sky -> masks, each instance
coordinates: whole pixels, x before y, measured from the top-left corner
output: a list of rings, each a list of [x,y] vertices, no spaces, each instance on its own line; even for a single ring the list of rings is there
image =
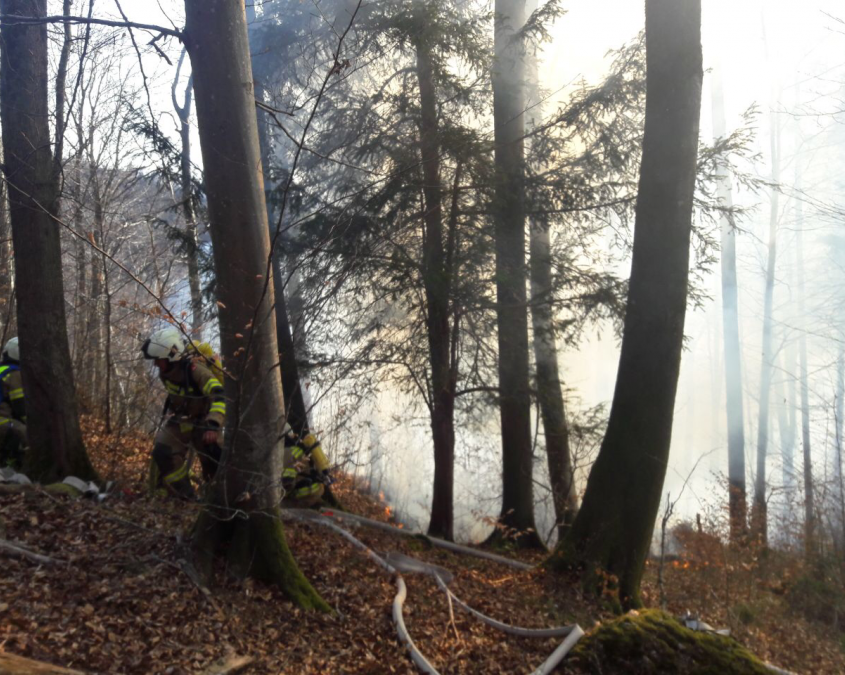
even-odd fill
[[[784,159],[796,150],[786,119],[792,111],[828,113],[836,102],[831,96],[845,75],[845,25],[832,18],[845,16],[840,0],[702,0],[702,38],[705,72],[702,100],[701,139],[713,138],[710,106],[712,70],[718,66],[723,74],[728,129],[738,126],[741,113],[756,103],[760,111],[757,148],[763,156],[755,171],[766,176],[770,170],[768,139],[772,123],[785,128]],[[702,309],[688,313],[686,328],[688,339],[679,382],[672,450],[665,491],[676,497],[684,491],[678,510],[687,517],[708,507],[708,497],[713,491],[713,472],[726,471],[719,279],[717,265],[709,279],[712,301]],[[568,11],[554,27],[541,59],[542,86],[551,94],[548,109],[565,97],[566,89],[582,78],[597,83],[608,66],[607,52],[631,40],[644,26],[644,3],[630,0],[565,0],[561,5]],[[744,345],[746,390],[753,391],[759,370],[759,343],[765,232],[769,197],[736,193],[740,203],[761,205],[740,243],[742,333]],[[618,343],[605,330],[603,338],[593,337],[576,352],[567,352],[563,359],[566,385],[578,391],[577,405],[588,407],[612,398],[618,354]],[[425,439],[393,428],[389,409],[375,407],[372,421],[384,431],[385,443],[419,446],[423,461],[410,460],[386,479],[398,492],[426,482],[417,472],[431,470]],[[123,8],[131,21],[182,26],[183,12],[181,0],[122,0]],[[144,62],[150,81],[153,107],[163,112],[170,111],[170,83],[174,69],[153,53],[145,53]],[[823,173],[808,171],[808,183],[819,198],[837,198],[836,187]],[[836,118],[807,116],[801,120],[801,134],[811,139],[822,133]],[[756,411],[754,396],[748,395],[746,447],[751,465]],[[120,18],[109,0],[99,0],[97,15]],[[458,506],[467,523],[476,517],[475,505]],[[827,356],[818,352],[817,369],[825,368]],[[168,48],[174,60],[180,47],[172,40]],[[405,505],[420,516],[420,506]],[[424,505],[424,497],[409,500]]]

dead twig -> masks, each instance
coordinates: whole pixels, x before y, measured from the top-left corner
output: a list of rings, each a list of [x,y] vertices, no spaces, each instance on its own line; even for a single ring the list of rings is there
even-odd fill
[[[29,560],[38,564],[52,565],[57,564],[65,564],[65,561],[48,557],[30,550],[22,545],[13,543],[6,540],[0,540],[0,553]]]

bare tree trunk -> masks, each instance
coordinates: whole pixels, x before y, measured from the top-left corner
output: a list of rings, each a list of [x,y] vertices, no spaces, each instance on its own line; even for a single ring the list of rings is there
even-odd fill
[[[755,479],[754,502],[752,513],[752,532],[764,545],[767,541],[766,461],[767,457],[770,420],[770,400],[773,363],[772,335],[774,283],[777,252],[777,232],[779,215],[778,190],[774,187],[771,192],[769,238],[765,285],[763,319],[757,439],[757,473]],[[771,121],[772,182],[777,183],[780,179],[780,131],[773,113]]]
[[[834,531],[833,535],[840,552],[845,544],[845,483],[843,479],[843,435],[842,431],[843,425],[843,396],[845,396],[845,345],[840,341],[837,361],[836,378],[835,411],[834,419],[835,429],[835,457],[834,474],[836,502],[839,509],[837,526]]]
[[[197,118],[204,164],[215,265],[222,351],[230,377],[225,378],[228,403],[226,446],[210,501],[196,522],[194,546],[204,571],[210,573],[211,559],[224,539],[229,541],[228,560],[236,571],[253,574],[279,585],[298,606],[330,610],[300,571],[287,546],[279,512],[283,430],[285,413],[281,382],[276,372],[278,352],[273,315],[273,284],[269,274],[270,250],[244,4],[225,0],[186,0],[186,42],[193,66]],[[230,518],[235,508],[247,517]]]
[[[596,573],[597,568],[617,578],[621,603],[627,607],[640,605],[639,587],[660,502],[670,447],[675,398],[680,367],[687,296],[692,210],[697,158],[702,69],[700,32],[701,0],[646,0],[646,28],[647,92],[643,152],[637,201],[632,265],[619,368],[607,432],[590,475],[582,505],[566,538],[559,543],[549,565],[558,569],[580,564],[586,579],[599,585],[608,578]]]
[[[193,78],[189,78],[184,91],[184,103],[180,107],[176,98],[176,87],[186,51],[183,48],[171,90],[172,102],[180,121],[180,134],[181,148],[180,159],[181,197],[186,226],[186,253],[191,304],[191,336],[202,341],[202,295],[198,256],[198,234],[193,202],[191,149],[190,138],[190,118],[193,89]]]
[[[96,479],[96,474],[88,459],[79,428],[72,367],[67,337],[59,229],[53,218],[57,208],[58,192],[49,136],[47,34],[45,25],[17,25],[4,23],[0,29],[2,52],[0,59],[0,99],[5,164],[3,168],[10,187],[9,195],[15,254],[15,266],[23,382],[27,399],[29,453],[26,470],[35,480],[50,481],[72,474],[84,479]],[[11,15],[42,17],[46,15],[46,0],[0,0],[0,12]]]
[[[538,217],[529,217],[531,312],[537,393],[546,444],[546,451],[550,483],[559,539],[562,539],[577,514],[578,503],[570,445],[568,424],[559,371],[559,362],[554,322],[552,257],[549,224]],[[535,52],[529,48],[526,58],[526,86],[529,122],[533,123],[540,120],[541,114],[538,60]],[[529,17],[537,8],[537,0],[528,0],[526,13]]]
[[[517,544],[524,547],[544,547],[536,531],[533,509],[533,466],[531,428],[525,248],[524,111],[524,41],[520,31],[525,22],[525,0],[496,0],[494,46],[496,62],[492,73],[496,180],[493,216],[495,231],[499,394],[501,419],[503,495],[499,520],[502,525],[519,533]],[[490,543],[496,543],[504,533],[498,527],[491,536]]]
[[[806,332],[802,330],[799,335],[799,370],[802,438],[804,467],[805,548],[805,554],[808,559],[812,558],[816,549],[816,517],[814,499],[814,486],[812,472],[808,370]],[[800,199],[796,206],[796,254],[797,311],[802,325],[806,319],[803,247],[803,215]],[[799,172],[796,178],[796,189],[800,189],[801,177]]]
[[[0,348],[12,337],[17,334],[16,310],[14,280],[14,266],[12,240],[12,230],[9,216],[6,183],[0,181],[0,322],[2,322],[2,332],[0,332]]]
[[[794,359],[792,353],[791,345],[787,344],[783,351],[781,365],[782,376],[776,383],[776,396],[780,403],[778,407],[778,423],[781,445],[782,467],[782,479],[787,495],[791,496],[795,481],[794,457],[795,431],[794,409],[796,405],[794,377]]]
[[[728,463],[730,538],[732,542],[738,542],[747,532],[747,501],[745,467],[744,424],[742,393],[742,365],[739,327],[736,255],[736,244],[737,232],[731,215],[721,214],[721,274],[726,405],[728,437]],[[712,85],[712,101],[714,136],[718,139],[727,135],[721,74],[721,69],[718,65],[714,70]],[[717,177],[717,192],[721,206],[729,211],[733,206],[730,176],[725,166],[720,164]]]

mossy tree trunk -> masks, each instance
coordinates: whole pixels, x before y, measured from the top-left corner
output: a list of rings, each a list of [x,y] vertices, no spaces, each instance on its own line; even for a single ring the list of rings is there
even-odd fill
[[[278,585],[300,607],[330,610],[300,571],[287,546],[279,512],[283,430],[285,413],[281,382],[276,371],[279,355],[274,327],[273,282],[268,278],[270,250],[244,3],[231,0],[186,0],[186,43],[192,61],[197,119],[205,174],[217,286],[222,353],[227,371],[227,434],[221,467],[212,486],[209,502],[196,523],[194,545],[201,569],[208,574],[214,554],[225,541],[231,567]]]
[[[702,57],[700,36],[701,0],[646,0],[647,93],[644,142],[637,202],[631,276],[618,373],[607,432],[589,478],[582,506],[570,531],[548,562],[552,568],[579,566],[587,580],[596,580],[596,570],[611,584],[617,583],[623,605],[638,606],[640,583],[661,498],[670,446],[676,389],[680,365],[687,294],[690,238],[697,152],[702,76]]]
[[[72,365],[67,335],[59,227],[55,219],[58,207],[59,183],[51,149],[48,102],[48,58],[46,25],[22,25],[4,22],[1,29],[0,92],[5,175],[9,186],[8,194],[14,249],[18,328],[22,356],[21,371],[26,397],[29,449],[25,470],[32,479],[47,483],[72,474],[87,481],[98,479],[86,453],[79,426]],[[6,15],[41,17],[46,15],[46,0],[1,0],[0,11]]]

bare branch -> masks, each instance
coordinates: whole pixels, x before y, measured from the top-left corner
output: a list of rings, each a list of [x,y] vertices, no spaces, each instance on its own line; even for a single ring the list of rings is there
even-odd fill
[[[0,14],[0,24],[19,25],[38,25],[54,23],[101,25],[119,28],[124,28],[144,30],[176,38],[181,41],[183,37],[183,32],[152,24],[147,24],[125,21],[121,21],[66,15],[55,15],[37,18],[33,17]]]

